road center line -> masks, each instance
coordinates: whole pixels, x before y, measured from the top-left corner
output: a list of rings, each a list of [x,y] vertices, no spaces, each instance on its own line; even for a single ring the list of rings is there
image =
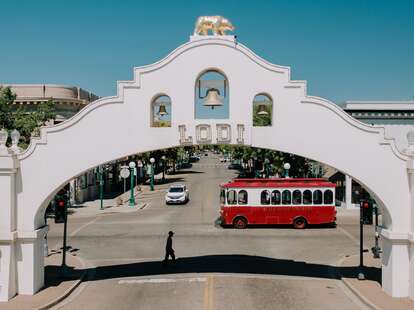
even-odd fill
[[[94,223],[98,218],[97,217],[92,220],[86,223],[75,230],[69,235],[69,237],[73,237],[74,236],[80,231],[90,225]]]

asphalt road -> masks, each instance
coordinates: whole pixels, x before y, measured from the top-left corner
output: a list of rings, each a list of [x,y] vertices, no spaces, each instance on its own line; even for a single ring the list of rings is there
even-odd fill
[[[159,189],[146,199],[149,204],[146,208],[133,213],[102,215],[90,218],[69,218],[69,243],[91,267],[90,276],[71,297],[55,308],[73,309],[218,309],[356,309],[361,306],[356,298],[345,289],[338,274],[340,270],[334,265],[344,256],[358,253],[358,218],[350,214],[339,218],[337,228],[316,227],[304,230],[296,230],[290,227],[250,228],[244,230],[216,227],[214,223],[219,213],[218,185],[234,176],[234,172],[219,163],[217,156],[211,155],[202,159],[191,168],[176,174],[173,181],[186,183],[190,191],[190,203],[180,206],[166,206],[164,200],[165,190]],[[169,230],[175,231],[173,247],[179,260],[166,267],[161,264],[163,258],[166,238]],[[60,243],[61,227],[52,225],[49,235],[49,246],[54,247]],[[366,233],[367,245],[372,246],[374,233],[370,228]]]

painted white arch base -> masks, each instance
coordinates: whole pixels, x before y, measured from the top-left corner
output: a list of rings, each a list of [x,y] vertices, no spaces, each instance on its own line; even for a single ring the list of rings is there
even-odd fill
[[[129,155],[182,145],[211,143],[246,145],[292,153],[324,163],[355,179],[369,191],[381,208],[383,216],[383,288],[389,294],[396,297],[414,296],[414,251],[412,239],[414,231],[414,196],[411,157],[397,149],[393,139],[385,136],[384,127],[366,125],[352,118],[330,101],[307,94],[305,81],[290,81],[290,68],[271,64],[261,58],[230,36],[204,36],[189,41],[155,64],[134,68],[134,80],[118,82],[117,95],[100,99],[90,104],[72,118],[55,126],[41,128],[40,138],[33,138],[28,149],[19,155],[0,155],[0,300],[6,300],[17,294],[33,294],[43,286],[43,237],[46,232],[44,214],[47,204],[57,191],[71,179],[94,167]],[[229,119],[195,119],[194,101],[197,76],[209,69],[215,69],[224,73],[228,79],[229,103]],[[150,127],[151,99],[160,94],[167,94],[171,99],[171,128],[156,128]],[[259,93],[267,93],[273,102],[272,127],[253,127],[252,100]]]

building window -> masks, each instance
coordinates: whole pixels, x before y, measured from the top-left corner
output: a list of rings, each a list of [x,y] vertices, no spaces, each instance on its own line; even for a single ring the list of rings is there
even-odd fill
[[[282,204],[285,205],[290,205],[291,203],[291,192],[288,190],[284,190],[282,193]]]
[[[235,190],[229,190],[227,193],[227,204],[231,205],[235,205],[237,203],[236,192]]]
[[[151,105],[151,127],[171,127],[171,117],[172,109],[171,100],[169,96],[165,95],[158,95],[152,100]]]
[[[312,204],[312,192],[309,190],[305,190],[303,193],[303,203],[304,205],[308,205]]]
[[[240,192],[239,190],[238,197],[238,204],[241,205],[246,205],[248,202],[248,194],[246,190],[241,190]]]
[[[204,72],[197,78],[195,88],[195,119],[229,119],[229,84],[226,76],[217,70],[212,69]]]
[[[270,203],[270,195],[269,191],[265,190],[261,192],[261,204],[264,205],[269,205]]]
[[[272,190],[271,201],[272,205],[280,205],[281,203],[281,195],[280,191],[276,190],[274,190],[273,192]]]
[[[270,96],[266,94],[259,94],[254,97],[253,102],[253,126],[272,126],[273,103],[273,102]]]
[[[313,204],[322,204],[322,191],[320,190],[315,190],[313,193]]]
[[[293,192],[292,199],[292,203],[296,205],[301,204],[302,204],[302,194],[300,190],[294,190]]]
[[[324,195],[324,204],[332,204],[333,202],[333,191],[331,190],[325,190]]]

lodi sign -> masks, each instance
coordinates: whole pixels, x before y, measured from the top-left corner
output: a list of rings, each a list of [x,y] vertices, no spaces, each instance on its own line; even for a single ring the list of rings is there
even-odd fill
[[[43,242],[47,228],[44,222],[44,212],[49,202],[61,187],[73,178],[96,166],[137,153],[189,144],[240,144],[292,153],[325,163],[351,176],[366,187],[381,207],[383,214],[382,240],[384,252],[382,264],[382,284],[385,291],[395,297],[414,296],[414,218],[410,184],[414,183],[412,158],[396,149],[394,141],[384,138],[384,128],[364,124],[347,115],[335,104],[325,99],[308,95],[305,81],[292,81],[289,67],[274,65],[262,59],[230,35],[222,35],[230,26],[222,19],[204,18],[190,40],[177,48],[163,59],[153,64],[133,69],[134,80],[117,82],[117,96],[101,98],[87,106],[71,119],[54,126],[41,128],[40,138],[33,138],[28,149],[21,153],[0,155],[0,300],[7,300],[16,294],[35,294],[43,285]],[[257,125],[258,115],[266,120]],[[203,35],[210,30],[218,35]],[[258,96],[264,98],[257,100],[257,108],[253,103]]]

